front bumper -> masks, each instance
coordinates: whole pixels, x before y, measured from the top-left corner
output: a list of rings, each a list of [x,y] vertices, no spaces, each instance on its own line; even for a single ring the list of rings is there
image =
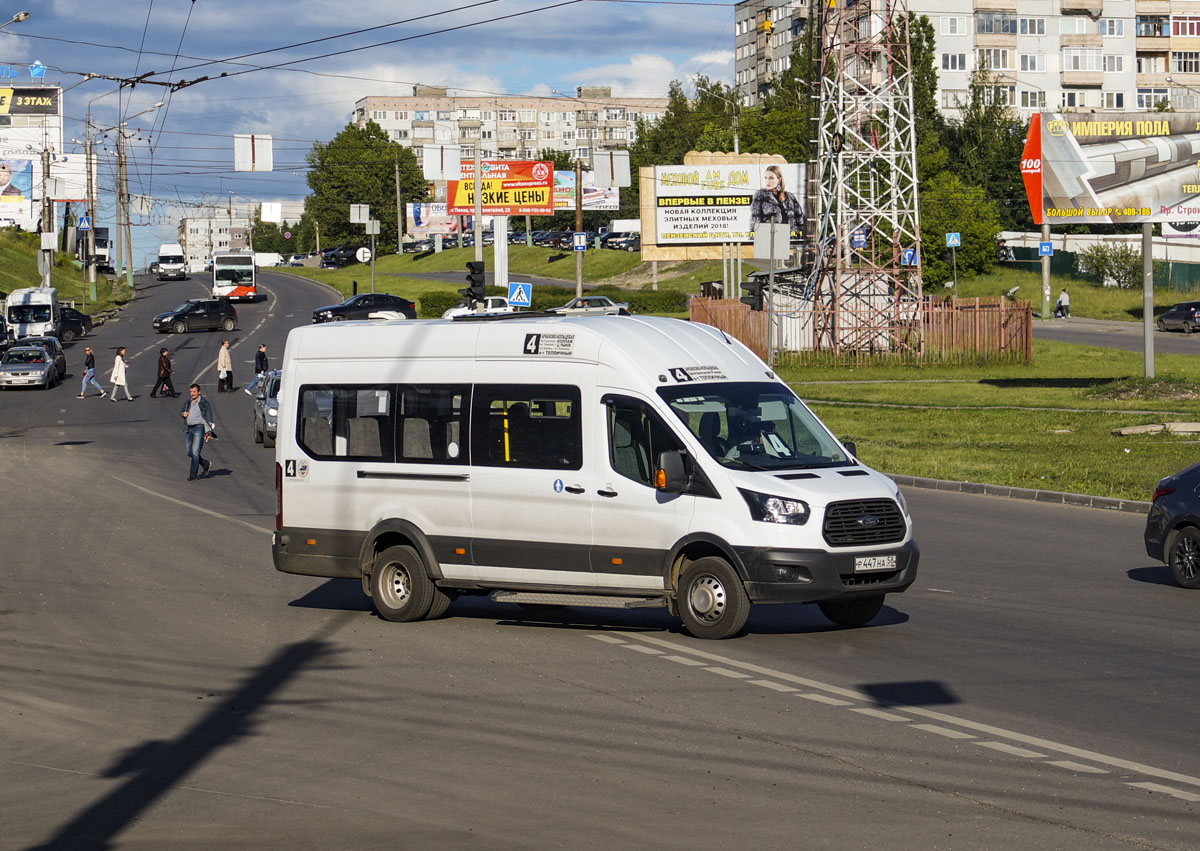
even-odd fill
[[[915,581],[920,552],[914,539],[898,548],[883,548],[869,552],[830,552],[822,550],[799,550],[745,547],[736,550],[748,576],[745,586],[751,601],[757,603],[820,602],[902,592]],[[896,555],[896,569],[888,571],[855,572],[856,557]]]
[[[9,387],[32,386],[37,386],[45,383],[48,378],[44,375],[39,376],[33,375],[0,375],[0,386]]]

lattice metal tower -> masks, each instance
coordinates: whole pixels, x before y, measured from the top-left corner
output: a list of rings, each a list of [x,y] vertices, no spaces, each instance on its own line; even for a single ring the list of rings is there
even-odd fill
[[[817,138],[816,199],[813,234],[817,249],[812,278],[813,340],[814,350],[847,353],[893,352],[923,355],[921,261],[915,138],[907,0],[813,0],[812,34],[820,61],[813,62]]]

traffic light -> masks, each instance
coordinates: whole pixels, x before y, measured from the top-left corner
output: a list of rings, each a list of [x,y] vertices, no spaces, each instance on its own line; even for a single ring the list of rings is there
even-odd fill
[[[485,286],[484,263],[479,261],[470,261],[465,264],[468,271],[466,277],[468,287],[458,290],[459,294],[470,302],[482,301],[485,296]]]
[[[764,283],[762,278],[752,275],[740,286],[747,291],[747,295],[740,298],[741,302],[750,306],[751,310],[758,311],[763,311],[763,297]]]

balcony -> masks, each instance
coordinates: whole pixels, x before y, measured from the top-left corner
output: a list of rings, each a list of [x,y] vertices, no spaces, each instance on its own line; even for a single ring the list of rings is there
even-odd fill
[[[1090,47],[1099,48],[1103,47],[1103,37],[1098,33],[1093,34],[1062,34],[1060,37],[1060,43],[1062,47]]]
[[[1138,36],[1135,40],[1135,50],[1139,53],[1147,52],[1152,53],[1166,53],[1169,49],[1170,41],[1169,37],[1163,36]]]
[[[1061,71],[1061,85],[1065,88],[1101,88],[1103,84],[1103,71]]]
[[[975,39],[975,47],[981,47],[1010,48],[1015,49],[1017,46],[1017,36],[1014,34],[976,34]]]
[[[1098,20],[1102,16],[1103,0],[1060,0],[1060,11],[1062,15],[1079,14],[1085,14],[1094,13],[1093,17]]]
[[[1017,0],[974,0],[974,12],[1017,12]]]
[[[1138,73],[1135,78],[1136,86],[1141,87],[1166,88],[1168,85],[1166,78],[1171,75],[1172,79],[1183,75],[1173,75],[1166,73]]]
[[[1172,3],[1167,0],[1136,0],[1135,5],[1135,15],[1155,15],[1170,16]]]

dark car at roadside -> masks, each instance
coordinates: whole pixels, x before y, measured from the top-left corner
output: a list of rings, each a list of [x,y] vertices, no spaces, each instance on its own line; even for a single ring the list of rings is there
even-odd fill
[[[360,293],[339,304],[320,307],[313,311],[312,318],[313,323],[363,319],[368,319],[372,312],[388,310],[399,312],[409,319],[416,319],[415,302],[400,296],[383,293]]]
[[[93,322],[89,315],[70,307],[62,306],[60,310],[60,329],[59,339],[64,343],[72,342],[76,338],[85,336],[92,332]]]
[[[172,310],[156,315],[152,321],[153,326],[159,333],[184,333],[201,330],[219,330],[230,332],[237,328],[237,311],[227,299],[192,299],[181,304]]]
[[[1148,513],[1144,539],[1147,553],[1150,557],[1163,562],[1169,567],[1176,582],[1184,588],[1200,589],[1200,464],[1195,464],[1158,482],[1153,494],[1151,507]]]
[[[1200,325],[1200,301],[1190,301],[1175,304],[1157,318],[1156,325],[1159,331],[1174,330],[1181,330],[1186,334],[1192,334]]]

